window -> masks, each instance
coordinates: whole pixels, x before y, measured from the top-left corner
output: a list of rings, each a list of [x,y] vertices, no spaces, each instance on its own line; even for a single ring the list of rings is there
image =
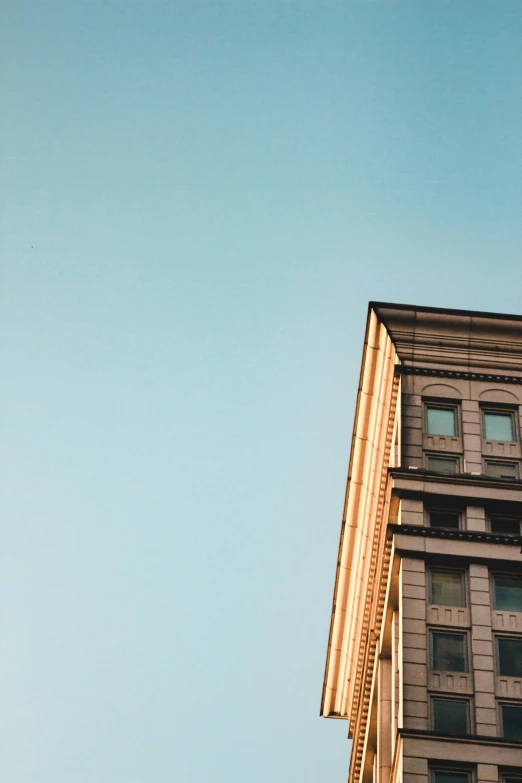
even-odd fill
[[[460,734],[463,735],[469,733],[469,702],[466,700],[459,701],[459,700],[439,698],[432,698],[432,722],[434,731],[442,733]]]
[[[434,455],[427,455],[427,470],[443,473],[457,473],[459,466],[459,458]]]
[[[430,573],[430,599],[432,604],[461,607],[465,605],[464,581],[462,572],[440,571],[432,570]]]
[[[432,669],[459,672],[467,672],[466,639],[465,634],[457,633],[451,633],[432,631],[431,645],[432,659]]]
[[[509,739],[513,739],[522,740],[522,706],[507,704],[502,704],[500,708],[501,710],[502,736]]]
[[[513,638],[497,637],[498,666],[498,673],[503,676],[522,677],[522,638]]]
[[[485,467],[485,474],[497,478],[505,478],[518,479],[518,463],[486,460]]]
[[[513,413],[501,411],[483,411],[484,437],[487,440],[494,440],[498,441],[511,442],[515,441],[515,433]]]
[[[520,519],[507,517],[491,517],[490,522],[490,528],[492,533],[506,535],[520,535],[521,530],[520,527]]]
[[[449,406],[441,406],[428,404],[426,407],[426,430],[428,434],[447,436],[457,436],[457,412],[455,407]]]
[[[429,527],[458,530],[460,527],[460,515],[458,512],[438,510],[440,511],[429,511]]]
[[[448,770],[432,770],[430,783],[471,783],[471,776],[470,772],[446,769]]]
[[[516,575],[506,574],[496,574],[494,577],[494,597],[495,609],[503,611],[513,611],[522,612],[522,578]]]
[[[516,777],[508,773],[509,774],[503,774],[501,779],[503,783],[522,783],[522,777]]]

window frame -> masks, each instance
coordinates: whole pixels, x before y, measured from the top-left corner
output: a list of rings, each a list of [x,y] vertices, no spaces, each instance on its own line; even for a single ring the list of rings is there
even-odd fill
[[[428,605],[435,606],[450,606],[456,608],[466,608],[468,604],[467,597],[467,586],[466,571],[462,569],[456,569],[433,566],[427,568],[428,574]],[[459,574],[461,578],[461,582],[463,603],[459,605],[441,604],[436,603],[432,600],[433,596],[432,585],[433,587],[432,576],[433,572],[442,573]]]
[[[461,455],[448,452],[434,452],[424,451],[426,470],[442,475],[457,475],[461,473]],[[448,461],[454,462],[456,467],[456,471],[438,471],[431,468],[429,464],[430,458],[442,459]]]
[[[504,443],[513,444],[518,443],[518,434],[516,410],[512,407],[508,407],[504,408],[496,405],[486,405],[481,407],[481,419],[482,437],[484,441],[488,441],[496,443]],[[488,414],[495,415],[510,416],[511,420],[512,435],[514,436],[514,439],[510,441],[491,438],[486,437],[486,423],[485,416]]]
[[[423,430],[426,435],[430,435],[442,437],[459,438],[461,437],[461,430],[462,430],[459,419],[459,405],[454,402],[447,402],[446,400],[426,399],[422,401],[424,406],[423,417]],[[454,414],[455,431],[454,434],[436,433],[431,433],[428,428],[428,408],[443,410],[451,410]]]
[[[426,519],[427,525],[425,526],[437,530],[457,530],[459,531],[464,529],[463,520],[463,514],[462,510],[449,508],[440,508],[427,506],[425,510],[427,515]],[[438,514],[454,514],[458,516],[458,528],[448,527],[439,527],[431,525],[431,513]]]
[[[519,709],[522,717],[522,704],[518,701],[519,702],[509,701],[504,699],[498,701],[498,710],[499,712],[498,723],[500,731],[500,736],[503,738],[514,741],[522,741],[522,732],[520,738],[515,738],[505,737],[504,730],[504,725],[503,707],[509,707]]]
[[[509,771],[501,770],[500,773],[500,779],[501,783],[510,783],[511,781],[515,781],[515,783],[522,783],[522,773],[517,771],[513,773]]]
[[[517,610],[511,609],[502,609],[497,606],[496,591],[496,577],[518,577],[522,585],[522,578],[520,575],[513,572],[505,571],[494,571],[490,572],[491,588],[491,603],[493,610],[503,612],[511,612],[522,613],[522,604],[521,609]]]
[[[508,536],[518,536],[522,535],[522,517],[514,515],[508,514],[503,514],[489,513],[487,516],[487,523],[488,531],[495,535]],[[518,523],[519,533],[513,533],[497,532],[493,531],[493,522],[496,520],[509,520]]]
[[[468,632],[457,627],[453,628],[445,628],[431,627],[428,629],[429,637],[429,671],[442,671],[461,674],[470,674],[470,669],[469,633]],[[433,640],[435,634],[446,635],[460,636],[464,637],[464,669],[461,671],[450,669],[442,669],[434,667],[434,647]]]
[[[494,457],[490,458],[489,457],[484,459],[484,475],[496,480],[520,480],[520,465],[518,460],[508,460]],[[488,472],[487,468],[489,464],[504,465],[510,465],[515,467],[515,476],[496,476]]]
[[[500,671],[500,653],[499,642],[503,640],[506,641],[515,641],[522,645],[522,636],[515,636],[512,634],[494,634],[495,642],[495,664],[496,672],[497,676],[508,677],[512,677],[516,679],[522,679],[522,671],[520,675],[505,674]]]
[[[475,783],[476,778],[475,775],[475,768],[471,768],[468,766],[462,766],[457,763],[451,763],[447,766],[436,761],[435,764],[429,767],[429,783],[437,783],[436,776],[437,773],[455,774],[467,775],[467,781],[463,781],[463,783]]]
[[[451,736],[468,736],[472,734],[471,713],[472,715],[471,704],[471,699],[468,697],[460,695],[456,696],[443,694],[430,694],[430,723],[432,730],[438,733],[448,734],[452,734],[452,732],[442,732],[435,728],[435,715],[434,704],[436,701],[462,703],[466,704],[466,721],[467,731],[463,734],[455,734]]]

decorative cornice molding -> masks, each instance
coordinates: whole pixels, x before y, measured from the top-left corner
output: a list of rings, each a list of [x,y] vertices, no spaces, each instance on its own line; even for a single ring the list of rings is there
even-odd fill
[[[361,645],[357,668],[356,680],[350,720],[350,725],[355,727],[349,779],[357,783],[360,779],[370,703],[371,688],[378,642],[382,625],[387,582],[391,558],[391,541],[387,539],[386,533],[381,537],[380,532],[385,525],[384,510],[389,487],[388,476],[388,468],[393,438],[394,424],[400,386],[398,374],[394,374],[391,402],[388,417],[385,451],[379,488],[378,504],[371,556],[371,574],[374,579],[373,583],[379,586],[377,599],[375,603],[372,589],[367,590],[364,614],[365,644]],[[372,611],[375,615],[372,623]]]
[[[361,676],[361,682],[357,699],[352,706],[352,716],[349,724],[355,723],[356,729],[353,733],[353,744],[349,780],[358,783],[360,779],[369,714],[371,691],[378,645],[381,633],[386,590],[391,561],[391,540],[386,540],[385,544],[381,570],[379,576],[378,610],[374,628],[369,629],[367,633],[362,656],[364,663]]]
[[[464,311],[447,311],[425,308],[398,308],[394,306],[376,304],[371,308],[385,325],[397,351],[400,360],[418,365],[454,367],[458,370],[474,370],[494,374],[518,375],[522,367],[522,317],[504,317],[500,315],[491,317]]]
[[[440,529],[413,525],[405,525],[393,523],[389,523],[387,527],[389,537],[395,534],[402,534],[420,537],[439,538],[462,541],[480,542],[507,545],[518,547],[522,546],[522,536],[494,534],[488,531],[481,531]]]
[[[522,376],[507,375],[503,375],[495,373],[483,373],[468,371],[458,371],[428,367],[416,367],[403,364],[397,365],[397,372],[406,375],[413,375],[466,380],[522,385]]]
[[[370,665],[371,655],[367,658],[369,627],[374,628],[378,611],[378,595],[374,595],[368,586],[375,580],[382,565],[384,548],[389,545],[385,533],[387,518],[384,508],[389,480],[387,471],[395,424],[395,412],[390,410],[396,402],[401,377],[393,371],[397,360],[394,347],[385,328],[372,312],[368,321],[358,393],[335,583],[321,710],[321,715],[348,718],[354,705],[359,704],[356,722],[350,721],[350,735],[359,736],[359,723],[364,731],[363,691],[366,677],[365,666]]]

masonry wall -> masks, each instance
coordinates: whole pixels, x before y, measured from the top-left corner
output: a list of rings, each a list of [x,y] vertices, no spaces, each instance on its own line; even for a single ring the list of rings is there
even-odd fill
[[[521,456],[520,437],[514,445],[485,440],[482,436],[481,407],[491,405],[522,406],[522,385],[502,383],[453,379],[449,382],[435,383],[433,378],[406,374],[402,380],[402,467],[422,469],[426,467],[426,455],[430,453],[456,455],[462,460],[461,471],[468,473],[484,473],[484,459],[491,458],[518,460]],[[456,437],[433,437],[425,434],[424,417],[424,402],[435,399],[453,401],[459,405],[459,431]],[[518,433],[522,432],[522,407],[518,407]]]

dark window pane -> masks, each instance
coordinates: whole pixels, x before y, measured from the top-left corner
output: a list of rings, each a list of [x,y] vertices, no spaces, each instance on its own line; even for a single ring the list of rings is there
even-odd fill
[[[432,456],[428,456],[428,470],[444,473],[456,473],[458,468],[458,462],[456,458],[451,458]]]
[[[514,575],[495,575],[494,579],[495,585],[495,608],[504,611],[522,611],[522,578]]]
[[[434,783],[469,783],[470,780],[469,773],[462,772],[440,771],[435,771],[434,774]]]
[[[427,432],[430,434],[441,435],[456,436],[456,413],[455,409],[449,408],[440,408],[429,406],[427,408]]]
[[[508,413],[492,413],[484,412],[484,437],[488,440],[506,441],[510,442],[514,441],[513,422],[512,414]]]
[[[522,639],[513,639],[499,637],[498,643],[499,674],[505,676],[522,677]]]
[[[503,737],[511,739],[522,739],[522,707],[510,705],[502,705],[502,717]]]
[[[436,670],[443,670],[459,672],[467,672],[465,649],[465,636],[462,634],[435,632],[432,635],[432,668]]]
[[[463,701],[459,701],[440,699],[433,699],[433,708],[434,730],[438,732],[460,734],[468,734],[468,703]]]
[[[431,603],[448,606],[464,606],[464,601],[463,578],[461,573],[443,572],[431,571]]]
[[[436,512],[434,511],[429,513],[430,527],[445,528],[459,530],[460,514],[456,512]]]
[[[486,474],[493,477],[502,478],[518,478],[518,467],[516,463],[506,463],[490,461],[486,461]]]
[[[448,772],[436,771],[434,774],[434,783],[469,783],[470,778],[468,773],[453,772],[449,771]]]
[[[495,518],[491,518],[491,531],[497,534],[520,535],[520,519],[493,517]]]

